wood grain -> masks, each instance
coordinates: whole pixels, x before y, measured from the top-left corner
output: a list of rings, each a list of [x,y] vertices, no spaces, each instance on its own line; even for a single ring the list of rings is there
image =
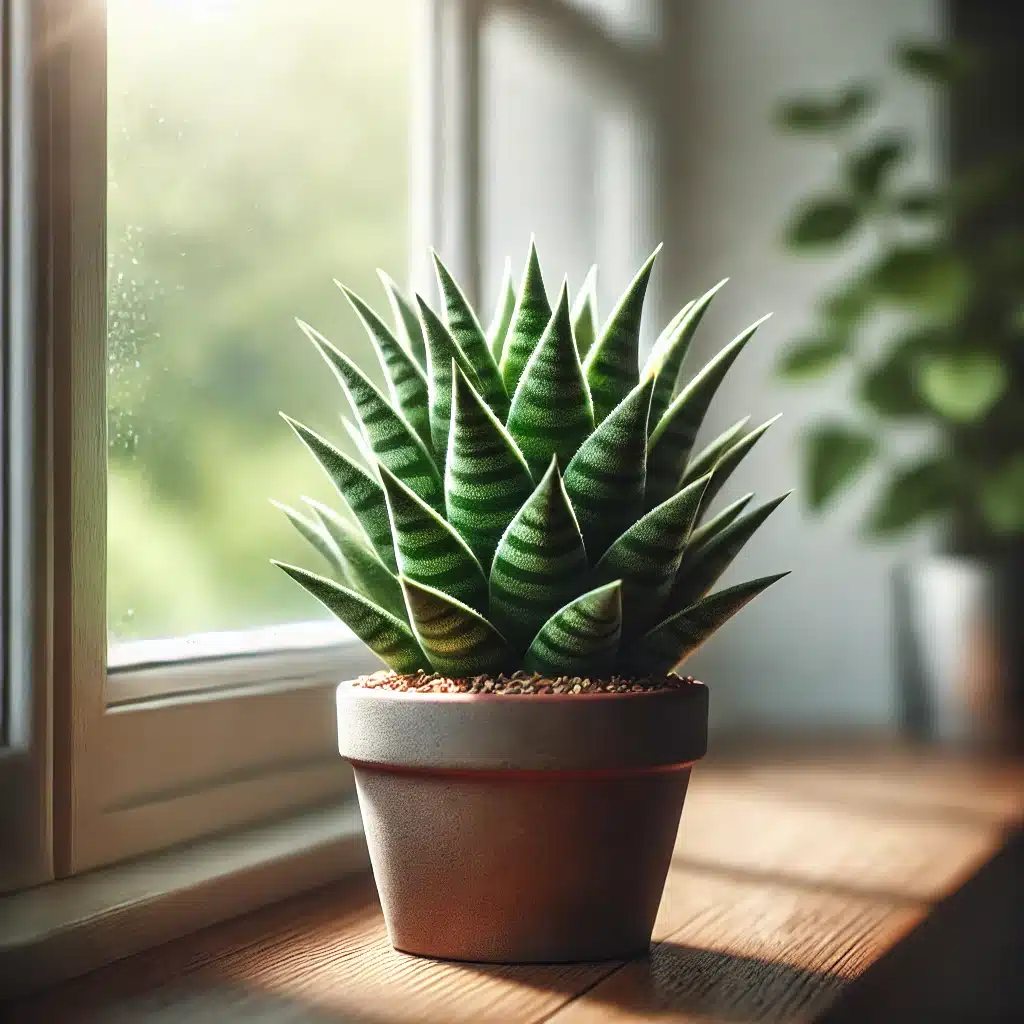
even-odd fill
[[[241,1021],[485,1022],[772,1021],[806,1020],[831,1004],[844,985],[874,963],[928,913],[933,902],[957,886],[1001,845],[1006,825],[1020,816],[1024,778],[1019,766],[951,770],[936,759],[878,757],[803,763],[707,765],[695,772],[649,958],[624,963],[529,967],[436,963],[399,954],[390,949],[371,880],[319,890],[132,958],[29,1001],[0,1009],[0,1019],[15,1021]]]

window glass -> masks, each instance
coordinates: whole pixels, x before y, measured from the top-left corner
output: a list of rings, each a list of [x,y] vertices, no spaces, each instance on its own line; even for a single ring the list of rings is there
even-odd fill
[[[349,284],[383,313],[389,309],[374,268],[405,281],[407,261],[410,24],[415,0],[107,0],[109,41],[108,328],[108,616],[111,641],[250,627],[322,617],[323,610],[267,562],[271,554],[316,568],[317,558],[267,499],[274,497],[297,506],[303,494],[336,503],[329,483],[278,415],[283,409],[347,448],[339,414],[346,410],[340,387],[292,320],[297,315],[312,323],[371,372],[377,368],[368,343],[333,278]]]

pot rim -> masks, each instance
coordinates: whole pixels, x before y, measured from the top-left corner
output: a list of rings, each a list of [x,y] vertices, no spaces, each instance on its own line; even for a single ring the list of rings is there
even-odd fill
[[[577,772],[646,770],[692,763],[706,754],[709,690],[704,683],[644,692],[574,694],[474,694],[416,693],[368,689],[347,682],[339,685],[336,694],[339,753],[350,762],[423,770]]]
[[[564,694],[546,693],[524,693],[518,694],[496,693],[451,693],[390,690],[382,687],[365,687],[357,685],[355,681],[342,682],[339,686],[339,697],[343,687],[353,696],[422,702],[433,702],[439,704],[481,701],[492,702],[520,702],[524,700],[552,703],[645,698],[686,691],[689,686],[707,689],[705,684],[698,680],[693,680],[682,686],[623,692],[609,692],[601,691]]]

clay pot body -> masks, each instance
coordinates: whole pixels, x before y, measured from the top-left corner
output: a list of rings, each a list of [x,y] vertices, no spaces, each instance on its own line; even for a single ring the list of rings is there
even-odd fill
[[[338,691],[339,750],[353,766],[372,865],[391,941],[398,950],[436,958],[507,963],[580,961],[632,957],[647,950],[672,854],[692,764],[706,751],[708,691],[698,683],[683,688],[649,693],[573,695],[450,695],[401,693],[342,684]]]

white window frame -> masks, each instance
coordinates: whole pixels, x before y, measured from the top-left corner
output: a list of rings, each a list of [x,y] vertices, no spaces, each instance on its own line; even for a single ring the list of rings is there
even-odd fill
[[[6,107],[20,117],[3,126],[10,141],[4,181],[4,203],[25,210],[22,218],[7,218],[6,250],[15,263],[39,273],[6,276],[5,330],[12,339],[8,384],[20,380],[18,398],[4,410],[20,444],[4,452],[7,477],[19,502],[4,509],[13,530],[5,568],[7,593],[26,597],[8,617],[5,674],[17,714],[4,716],[11,740],[0,752],[0,836],[19,836],[13,852],[0,840],[0,892],[66,876],[309,808],[353,799],[351,774],[337,755],[333,692],[338,681],[377,667],[377,661],[342,627],[303,624],[267,631],[209,636],[122,650],[109,668],[105,614],[106,463],[105,408],[106,31],[103,0],[1,0],[13,79]],[[429,288],[428,245],[442,249],[475,301],[483,294],[481,186],[481,36],[490,13],[506,7],[520,13],[612,98],[598,187],[604,208],[622,213],[599,240],[598,258],[623,280],[652,248],[663,211],[655,208],[669,147],[658,148],[660,116],[670,118],[648,40],[611,19],[597,20],[561,0],[419,0],[419,53],[414,72],[411,278],[416,288]],[[624,0],[631,9],[670,22],[675,16],[672,0]],[[622,125],[623,97],[635,111],[638,97],[648,117],[639,133]]]

